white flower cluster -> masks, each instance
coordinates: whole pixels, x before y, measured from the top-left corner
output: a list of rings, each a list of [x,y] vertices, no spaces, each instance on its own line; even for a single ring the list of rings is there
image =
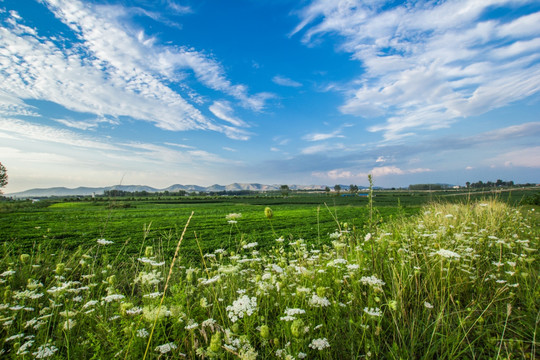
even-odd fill
[[[255,247],[259,245],[258,244],[257,242],[253,242],[248,244],[247,244],[242,247],[245,249],[250,249]]]
[[[330,345],[327,339],[325,338],[321,338],[319,339],[314,339],[308,346],[313,349],[316,350],[320,351],[326,348],[330,347]]]
[[[162,354],[164,354],[170,352],[170,351],[175,349],[178,347],[173,343],[171,342],[169,343],[157,346],[154,351],[158,351]]]
[[[330,306],[331,303],[330,302],[326,297],[320,297],[316,294],[313,294],[311,299],[309,301],[310,305],[314,307],[323,307]]]
[[[160,275],[162,274],[156,270],[153,270],[150,272],[141,271],[136,278],[134,282],[136,283],[139,282],[143,285],[156,285],[160,283],[163,279],[164,278]]]
[[[253,313],[257,311],[257,301],[256,297],[249,298],[247,295],[244,295],[238,299],[234,301],[232,305],[226,308],[229,317],[234,324],[239,318],[243,318],[245,316],[249,316],[253,314]]]
[[[59,349],[52,345],[46,344],[47,345],[42,345],[38,348],[37,352],[32,353],[35,357],[37,359],[45,358],[53,356],[56,351]]]
[[[155,267],[162,266],[166,263],[164,262],[159,262],[159,263],[154,260],[144,257],[140,258],[138,258],[138,262],[139,261],[143,263],[148,264]]]
[[[382,314],[381,310],[378,308],[369,308],[367,307],[363,309],[365,313],[371,316],[380,317]]]
[[[242,216],[242,214],[240,213],[231,213],[227,215],[226,216],[226,220],[236,220],[241,218]]]
[[[109,245],[114,243],[113,241],[107,240],[102,238],[97,240],[97,243],[101,245]]]
[[[441,249],[434,253],[436,254],[446,258],[454,258],[459,259],[461,256],[455,252],[449,250]]]
[[[369,285],[373,286],[378,287],[385,285],[385,282],[373,275],[371,276],[364,276],[360,278],[360,282],[365,285]]]

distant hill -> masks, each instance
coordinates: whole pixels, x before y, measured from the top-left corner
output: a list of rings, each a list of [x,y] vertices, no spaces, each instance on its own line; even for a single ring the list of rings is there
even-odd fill
[[[161,189],[140,185],[117,185],[105,187],[86,187],[68,188],[64,187],[42,188],[31,189],[20,192],[4,194],[9,197],[24,198],[51,197],[60,196],[89,196],[93,194],[100,195],[109,190],[118,190],[130,192],[140,192],[145,191],[149,193],[162,192],[166,191],[173,192],[183,191],[190,192],[210,192],[233,191],[271,191],[280,190],[281,184],[266,185],[257,183],[234,183],[227,185],[221,185],[215,184],[207,187],[195,185],[187,185],[177,184]],[[290,190],[324,190],[326,185],[289,185]]]

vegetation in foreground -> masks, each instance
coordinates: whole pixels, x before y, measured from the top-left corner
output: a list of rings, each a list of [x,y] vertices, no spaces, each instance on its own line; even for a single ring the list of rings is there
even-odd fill
[[[43,242],[24,254],[7,241],[0,250],[0,294],[1,353],[3,357],[23,359],[42,358],[90,359],[225,358],[338,359],[343,358],[462,359],[535,358],[539,356],[537,334],[540,299],[538,252],[539,240],[532,209],[525,214],[501,202],[487,201],[463,205],[439,204],[427,206],[417,217],[398,219],[376,226],[373,218],[362,231],[336,220],[336,231],[328,235],[328,246],[315,239],[273,237],[274,245],[260,250],[258,242],[247,242],[239,231],[243,216],[237,212],[229,214],[231,248],[208,252],[201,250],[199,261],[190,265],[182,256],[183,233],[177,237],[177,244],[142,247],[134,257],[123,253],[124,244],[101,238],[91,247],[73,251],[55,250]],[[269,208],[266,212],[269,229],[276,224]],[[178,246],[178,256],[168,255]]]

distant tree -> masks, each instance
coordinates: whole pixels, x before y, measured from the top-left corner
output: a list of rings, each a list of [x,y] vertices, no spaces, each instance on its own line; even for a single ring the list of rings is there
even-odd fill
[[[349,192],[354,195],[355,194],[358,192],[358,186],[353,184],[352,183],[349,187]]]
[[[334,187],[334,189],[337,193],[338,197],[340,195],[341,187],[340,185],[336,184]]]
[[[4,165],[0,162],[0,194],[2,194],[1,188],[5,187],[8,183],[7,169],[6,169]]]
[[[468,180],[466,183],[466,187],[468,188],[472,185],[471,184]]]
[[[327,185],[325,188],[325,191],[328,196],[331,190]]]
[[[288,186],[289,185],[281,185],[280,189],[283,196],[288,196],[289,194],[290,190]]]

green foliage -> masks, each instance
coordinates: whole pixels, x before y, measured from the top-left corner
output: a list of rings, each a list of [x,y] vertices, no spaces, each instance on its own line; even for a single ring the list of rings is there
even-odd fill
[[[7,170],[4,165],[0,162],[0,194],[2,194],[1,188],[5,187],[8,183],[8,179]]]
[[[199,206],[204,215],[195,226],[191,222],[179,250],[183,254],[190,241],[196,244],[199,260],[183,256],[174,264],[172,254],[181,240],[176,231],[160,234],[147,229],[129,234],[138,251],[128,252],[125,241],[111,241],[113,220],[131,212],[147,215],[171,212],[171,217],[161,217],[182,229],[189,215],[180,208],[160,207],[109,210],[93,207],[96,217],[103,217],[105,238],[88,237],[74,248],[70,239],[33,238],[33,245],[23,253],[17,243],[7,240],[0,247],[0,352],[5,359],[36,358],[48,352],[55,358],[92,359],[142,359],[149,348],[147,359],[178,358],[273,358],[346,359],[353,358],[424,359],[538,358],[536,338],[538,309],[540,305],[539,234],[533,210],[520,211],[500,201],[487,200],[462,204],[432,204],[411,215],[388,217],[367,229],[346,215],[361,213],[361,224],[367,225],[369,206],[331,208],[332,232],[322,233],[320,246],[316,235],[300,236],[294,231],[312,226],[317,214],[303,207],[272,206],[274,228],[283,233],[282,221],[289,227],[286,237],[276,239],[269,229],[256,239],[248,231],[267,228],[264,206],[255,206],[258,212],[242,211],[251,207],[233,206],[236,212],[223,214],[231,206]],[[92,207],[54,207],[46,210],[56,216],[56,223],[75,221]],[[227,230],[214,240],[222,247],[214,248],[200,233],[204,222]],[[20,216],[42,216],[48,212],[39,211]],[[56,230],[36,229],[44,236]],[[164,285],[170,274],[169,288]]]

